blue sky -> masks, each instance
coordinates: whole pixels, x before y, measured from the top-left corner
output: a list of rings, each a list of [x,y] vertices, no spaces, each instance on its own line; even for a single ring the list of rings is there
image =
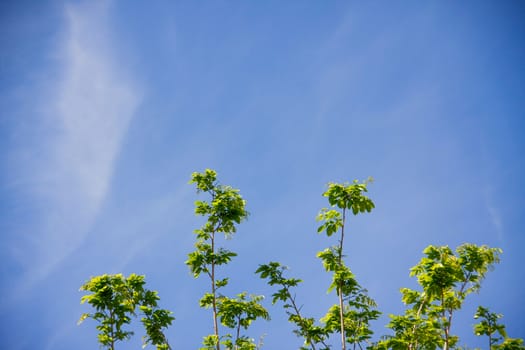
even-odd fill
[[[389,333],[385,326],[388,314],[402,312],[399,287],[416,287],[407,272],[421,257],[421,251],[430,244],[455,246],[467,242],[503,248],[502,262],[487,277],[479,295],[473,295],[458,317],[453,329],[468,346],[481,346],[471,332],[474,310],[480,303],[502,314],[510,336],[525,337],[523,246],[524,211],[525,51],[524,4],[518,1],[349,2],[345,1],[154,1],[4,1],[0,6],[0,278],[0,315],[2,342],[5,349],[96,349],[95,323],[88,321],[77,327],[78,316],[90,308],[80,304],[79,286],[91,276],[104,273],[146,274],[149,287],[159,291],[163,307],[173,310],[176,320],[167,335],[175,349],[195,349],[212,329],[210,314],[197,307],[207,281],[193,279],[184,263],[194,244],[193,230],[203,222],[193,215],[193,203],[198,197],[188,182],[191,172],[212,168],[218,171],[221,182],[239,188],[247,201],[250,218],[224,246],[240,254],[223,272],[231,277],[230,291],[270,295],[272,291],[253,274],[258,265],[275,259],[290,267],[290,275],[305,279],[297,296],[306,314],[320,318],[337,297],[325,293],[330,281],[315,253],[336,242],[316,234],[315,214],[327,204],[321,196],[327,182],[375,177],[369,191],[377,207],[371,214],[350,219],[347,244],[348,264],[386,315],[373,325],[377,336]],[[265,349],[296,349],[300,344],[280,307],[273,307],[266,299],[273,321],[256,323],[249,335],[257,338],[264,334]],[[141,334],[138,328],[136,337],[119,349],[137,349]]]

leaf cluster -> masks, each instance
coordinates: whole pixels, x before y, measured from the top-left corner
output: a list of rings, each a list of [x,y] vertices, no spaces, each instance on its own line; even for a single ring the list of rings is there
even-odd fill
[[[206,217],[206,223],[199,229],[195,231],[197,238],[194,251],[189,253],[186,263],[196,279],[204,272],[209,278],[211,283],[211,290],[205,293],[199,303],[200,307],[211,309],[213,313],[214,333],[205,337],[203,341],[204,349],[211,349],[220,350],[220,345],[224,345],[228,349],[256,349],[255,341],[247,336],[240,334],[241,328],[245,330],[258,318],[269,320],[269,313],[261,304],[262,296],[247,296],[246,292],[238,294],[234,299],[218,293],[219,289],[224,288],[228,283],[228,278],[218,279],[216,273],[216,268],[229,263],[237,254],[222,247],[217,247],[216,234],[221,232],[229,239],[236,231],[236,226],[249,216],[245,208],[246,202],[241,196],[238,190],[228,186],[220,185],[217,181],[217,175],[215,171],[208,169],[201,173],[194,172],[189,183],[197,185],[197,192],[206,192],[212,198],[208,201],[195,201],[195,214]],[[230,334],[220,335],[218,327],[218,319],[223,326],[237,331],[235,335]]]
[[[487,307],[479,306],[473,318],[482,320],[474,326],[474,333],[478,336],[484,335],[488,337],[489,349],[494,350],[524,350],[523,340],[521,339],[512,338],[508,337],[504,325],[498,322],[502,315],[491,312]]]
[[[129,325],[133,317],[137,317],[137,308],[142,314],[141,321],[147,334],[143,337],[144,346],[150,344],[155,346],[159,350],[165,350],[170,349],[168,342],[163,332],[164,329],[171,325],[174,318],[171,311],[158,308],[159,293],[145,288],[145,276],[141,275],[131,274],[126,278],[121,274],[108,275],[108,274],[93,277],[82,285],[80,290],[92,293],[85,295],[81,298],[81,303],[88,303],[95,309],[95,313],[85,313],[80,317],[79,324],[89,317],[100,323],[95,327],[99,330],[98,339],[100,344],[108,349],[114,349],[115,342],[128,339],[133,335],[132,331],[125,330],[124,326]]]
[[[267,279],[269,285],[281,287],[272,296],[273,302],[282,301],[290,322],[296,325],[294,332],[305,340],[302,349],[310,348],[315,350],[317,345],[324,349],[328,349],[327,341],[333,333],[343,333],[343,349],[346,343],[361,346],[360,342],[368,342],[372,334],[369,322],[378,318],[380,314],[373,299],[368,296],[366,290],[360,286],[351,270],[344,264],[343,245],[346,210],[352,210],[354,215],[365,212],[370,212],[374,207],[373,201],[364,194],[367,190],[367,182],[360,183],[356,180],[351,184],[344,184],[330,183],[323,196],[327,197],[331,208],[323,208],[317,217],[321,224],[318,229],[318,233],[325,232],[329,237],[340,231],[339,245],[330,247],[318,253],[317,257],[321,260],[326,271],[332,273],[332,281],[327,292],[336,291],[340,304],[332,306],[320,321],[321,326],[316,324],[315,319],[302,316],[291,289],[299,284],[301,280],[292,278],[288,279],[283,276],[284,267],[275,262],[259,266],[257,272],[261,278]]]
[[[385,346],[413,349],[435,349],[443,347],[453,348],[460,338],[450,334],[454,312],[461,308],[466,297],[473,292],[478,291],[486,274],[499,260],[500,249],[466,243],[460,246],[454,251],[447,246],[429,246],[422,252],[426,255],[410,271],[410,277],[416,277],[422,290],[418,291],[405,288],[401,289],[402,301],[411,308],[406,310],[404,315],[392,316],[388,327],[394,331],[394,335],[387,337],[381,344]]]
[[[195,184],[198,192],[206,192],[210,194],[211,198],[210,202],[202,201],[195,201],[195,215],[207,216],[207,222],[201,229],[196,231],[199,239],[207,240],[209,235],[214,233],[221,232],[228,236],[236,232],[236,224],[239,224],[249,215],[245,208],[246,202],[238,192],[240,191],[229,186],[221,185],[217,182],[217,172],[207,169],[202,173],[194,172],[191,177],[190,184]]]
[[[277,262],[259,265],[255,273],[276,289],[272,294],[272,304],[281,303],[290,323],[294,325],[293,333],[304,340],[300,349],[325,350],[332,349],[329,343],[336,334],[340,334],[342,350],[346,350],[346,344],[352,344],[354,349],[387,350],[417,350],[458,349],[459,338],[451,333],[452,317],[462,306],[468,295],[479,290],[486,275],[500,260],[501,249],[467,243],[457,247],[454,251],[447,246],[429,246],[423,250],[424,257],[410,270],[410,276],[417,279],[420,290],[401,288],[402,300],[406,307],[404,314],[391,316],[388,326],[394,334],[381,337],[380,341],[371,344],[372,331],[369,324],[380,316],[376,303],[359,283],[350,268],[345,264],[344,241],[347,211],[357,214],[370,212],[376,206],[366,194],[370,179],[361,183],[330,183],[323,196],[327,198],[330,208],[323,208],[316,217],[321,223],[317,232],[325,232],[328,237],[339,235],[338,244],[316,253],[325,270],[333,276],[327,292],[335,292],[338,300],[320,320],[302,315],[302,306],[297,303],[295,290],[303,280],[285,277],[286,267]],[[217,235],[231,238],[237,229],[237,225],[247,218],[246,203],[237,189],[219,184],[215,170],[192,173],[190,183],[195,185],[198,192],[206,192],[210,197],[208,201],[195,201],[195,214],[206,218],[205,223],[195,231],[196,237],[195,250],[189,253],[186,263],[195,278],[203,274],[210,279],[210,290],[205,292],[199,301],[200,307],[213,311],[214,332],[204,337],[202,350],[220,350],[221,346],[228,350],[256,350],[262,345],[243,333],[258,319],[270,320],[270,314],[262,304],[264,296],[248,295],[246,291],[230,298],[221,293],[229,282],[229,278],[218,278],[217,268],[227,264],[238,254],[218,246]],[[81,303],[89,303],[95,311],[81,315],[79,324],[88,318],[97,320],[98,340],[104,348],[114,350],[115,342],[125,340],[134,334],[126,328],[134,318],[140,317],[146,333],[143,339],[144,347],[150,344],[161,350],[172,350],[163,331],[175,320],[170,311],[158,307],[158,292],[145,289],[145,276],[132,274],[126,278],[121,274],[94,276],[79,289],[91,293],[81,297]],[[481,321],[473,327],[477,336],[488,336],[489,350],[525,350],[523,340],[508,337],[503,324],[499,323],[500,315],[480,306],[474,316]],[[222,335],[219,331],[219,323],[229,331]]]
[[[188,258],[185,263],[188,265],[195,278],[199,277],[201,273],[211,274],[211,266],[218,266],[228,264],[233,257],[237,256],[237,254],[223,248],[220,248],[216,250],[209,243],[199,240],[195,245],[196,250],[188,254]]]
[[[263,279],[267,279],[270,286],[276,285],[280,287],[277,291],[272,294],[272,304],[281,301],[288,317],[289,322],[293,323],[296,327],[293,332],[298,336],[304,338],[304,344],[302,349],[309,344],[314,350],[317,344],[321,344],[324,349],[329,349],[325,342],[327,338],[327,333],[324,328],[315,324],[315,319],[301,316],[301,308],[297,304],[295,294],[292,294],[291,289],[303,281],[296,278],[284,278],[284,272],[287,268],[276,261],[260,265],[256,272]]]
[[[345,183],[343,184],[335,183],[330,183],[327,190],[323,194],[323,196],[328,198],[329,204],[340,209],[350,209],[355,216],[359,213],[370,212],[375,206],[372,200],[363,194],[367,192],[367,184],[372,180],[370,179],[360,184],[356,179],[352,184]]]

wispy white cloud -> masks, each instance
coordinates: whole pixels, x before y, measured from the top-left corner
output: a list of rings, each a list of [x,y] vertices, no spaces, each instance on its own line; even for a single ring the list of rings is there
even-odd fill
[[[66,24],[59,50],[58,78],[49,84],[50,91],[42,91],[43,95],[50,97],[40,118],[45,118],[44,127],[39,133],[39,150],[32,150],[33,157],[27,157],[21,176],[26,179],[27,191],[44,203],[39,209],[39,216],[43,218],[38,230],[28,233],[24,241],[14,245],[13,250],[20,251],[23,243],[24,259],[28,259],[26,275],[22,284],[22,288],[28,288],[35,282],[44,278],[81,244],[97,216],[109,191],[115,164],[129,124],[141,100],[140,91],[127,72],[123,71],[117,57],[112,51],[111,33],[107,25],[109,14],[109,2],[88,2],[64,7]]]

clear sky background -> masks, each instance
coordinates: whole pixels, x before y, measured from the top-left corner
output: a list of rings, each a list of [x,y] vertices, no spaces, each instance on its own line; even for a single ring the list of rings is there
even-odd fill
[[[290,267],[290,275],[305,279],[296,295],[305,313],[319,319],[337,297],[325,294],[330,281],[315,253],[336,242],[316,233],[315,214],[328,203],[321,195],[329,181],[375,178],[369,189],[377,210],[348,221],[347,262],[361,283],[377,301],[385,316],[373,324],[377,337],[386,333],[387,314],[403,312],[399,288],[417,286],[407,274],[428,244],[455,246],[467,242],[503,248],[502,262],[486,277],[479,295],[472,295],[452,327],[466,346],[483,346],[472,334],[473,314],[480,303],[501,314],[510,336],[525,337],[524,205],[525,59],[525,6],[523,1],[93,1],[2,1],[0,3],[0,330],[3,349],[98,349],[94,321],[77,326],[78,317],[90,307],[80,304],[79,286],[91,276],[105,273],[146,274],[149,288],[160,291],[161,306],[173,310],[176,319],[167,334],[174,349],[196,349],[212,328],[210,312],[198,309],[198,300],[208,287],[205,279],[194,280],[184,263],[195,242],[193,232],[203,221],[193,215],[193,202],[199,198],[188,181],[192,172],[212,168],[218,171],[220,181],[240,189],[251,214],[233,239],[220,243],[239,254],[223,272],[232,278],[228,293],[246,292],[270,296],[272,290],[253,274],[258,265],[275,259]],[[256,323],[249,334],[254,338],[264,335],[265,349],[297,349],[300,343],[280,306],[272,307],[266,298],[273,321]],[[142,334],[138,328],[136,337],[118,349],[139,349]]]

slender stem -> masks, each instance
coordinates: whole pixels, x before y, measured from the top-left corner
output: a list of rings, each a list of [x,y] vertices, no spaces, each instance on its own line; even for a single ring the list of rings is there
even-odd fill
[[[452,322],[452,310],[449,310],[448,322],[446,336],[447,334],[447,350],[448,348],[449,339],[450,335],[450,331]]]
[[[166,336],[164,336],[166,335],[162,333],[161,336],[162,334],[162,338],[164,342],[164,345],[167,345],[168,349],[168,350],[172,350],[172,349],[168,341]]]
[[[296,314],[302,321],[303,319],[304,318],[300,315],[300,311],[295,302],[295,298],[293,297],[292,296],[287,286],[286,288],[287,295]],[[309,340],[311,347],[312,345],[312,350],[316,350],[314,341],[311,339]]]
[[[168,341],[165,336],[163,336],[164,338],[165,343],[168,347],[168,350],[172,350],[172,349],[169,343],[168,342]]]
[[[445,335],[445,339],[444,350],[448,350],[449,348],[449,340],[453,314],[453,308],[447,308],[446,310],[444,306],[443,314],[443,318],[445,318],[445,310],[448,311],[448,323],[444,329]],[[462,303],[463,299],[463,294],[466,288],[471,277],[472,273],[468,272],[467,272],[463,282],[459,290],[458,294]],[[444,303],[444,296],[442,291],[442,302],[441,300],[442,306]]]
[[[114,327],[115,321],[112,310],[110,310],[110,319],[112,320],[111,325],[111,350],[114,350],[115,338],[114,332],[115,334]]]
[[[211,279],[213,299],[212,302],[213,311],[214,333],[216,337],[216,350],[220,350],[219,334],[217,316],[216,288],[215,279],[215,262],[212,258],[211,267]],[[211,240],[212,254],[215,254],[215,231],[213,231],[211,235]]]
[[[236,335],[235,344],[235,349],[237,350],[238,348],[238,347],[237,343],[240,337],[241,318],[239,315],[237,319],[238,323]]]
[[[447,325],[444,327],[445,339],[443,350],[448,350],[449,348],[449,325]],[[446,311],[444,307],[444,293],[442,289],[441,294],[441,305],[443,305],[443,310],[442,315],[443,319],[446,317],[445,314]]]
[[[357,346],[358,346],[360,350],[363,350],[362,346],[360,342],[357,342]],[[356,329],[360,329],[361,327],[361,320],[360,319],[357,326],[358,328]],[[354,342],[354,350],[356,349],[356,342]]]
[[[417,349],[418,342],[417,344],[417,339],[415,336],[417,325],[415,323],[412,329],[412,333],[415,339],[414,343],[410,343],[408,347],[409,350],[416,349]],[[423,298],[419,307],[416,316],[418,320],[419,318],[421,313],[425,304],[426,304],[426,300],[427,299]]]
[[[338,290],[339,301],[340,311],[340,316],[341,336],[342,350],[346,350],[346,338],[345,334],[344,313],[344,307],[342,289],[342,285],[343,281],[339,281],[339,285],[337,286]],[[346,212],[346,208],[343,208],[342,214],[343,216],[342,221],[341,232],[340,247],[339,245],[338,260],[339,266],[342,266],[342,256],[344,237],[345,218]]]

